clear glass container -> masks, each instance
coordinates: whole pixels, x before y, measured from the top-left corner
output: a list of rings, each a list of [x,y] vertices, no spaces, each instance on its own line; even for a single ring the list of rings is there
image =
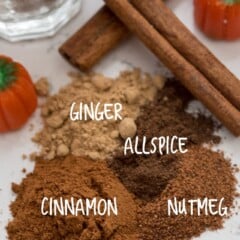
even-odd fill
[[[65,24],[74,16],[77,14],[80,9],[81,5],[81,0],[0,0],[0,37],[6,39],[10,41],[16,41],[30,39],[34,39],[53,35]]]

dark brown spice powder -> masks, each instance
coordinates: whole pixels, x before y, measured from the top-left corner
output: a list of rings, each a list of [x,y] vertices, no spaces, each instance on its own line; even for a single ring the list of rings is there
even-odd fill
[[[214,127],[214,123],[210,117],[205,117],[200,111],[197,118],[190,114],[185,111],[188,105],[193,98],[188,91],[177,82],[173,80],[169,80],[164,89],[159,92],[156,99],[149,105],[142,108],[141,115],[137,120],[138,132],[139,137],[145,136],[149,139],[156,136],[173,136],[188,137],[188,144],[215,143],[219,143],[220,137],[213,135]]]
[[[137,126],[137,134],[141,140],[144,135],[149,140],[154,137],[169,136],[188,137],[187,147],[194,145],[199,145],[203,143],[217,143],[221,139],[217,136],[213,135],[214,125],[212,119],[199,114],[198,118],[193,117],[191,114],[185,112],[185,109],[192,98],[190,94],[181,86],[176,82],[170,82],[165,87],[158,95],[154,102],[147,106],[142,108],[141,113],[136,122]],[[154,197],[158,196],[165,188],[170,180],[177,176],[179,161],[179,155],[165,155],[161,156],[157,154],[147,156],[141,155],[133,155],[123,156],[121,152],[115,159],[109,161],[109,165],[119,177],[126,187],[138,197],[144,200],[150,200]]]

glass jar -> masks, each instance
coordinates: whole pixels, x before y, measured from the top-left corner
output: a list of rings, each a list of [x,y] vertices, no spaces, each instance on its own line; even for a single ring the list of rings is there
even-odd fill
[[[10,41],[16,41],[28,39],[34,39],[53,35],[79,11],[81,4],[81,0],[0,0],[0,37],[1,37]]]

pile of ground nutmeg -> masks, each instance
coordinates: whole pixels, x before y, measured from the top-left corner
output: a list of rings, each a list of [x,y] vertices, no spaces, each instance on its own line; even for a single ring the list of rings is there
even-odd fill
[[[140,208],[138,215],[138,221],[141,228],[141,235],[139,239],[150,240],[181,240],[192,239],[207,230],[215,230],[223,227],[224,219],[227,219],[219,215],[205,215],[202,209],[200,217],[197,213],[197,207],[193,207],[193,215],[190,214],[190,206],[187,206],[188,215],[173,215],[169,216],[167,212],[167,201],[176,197],[178,201],[185,199],[186,202],[193,199],[203,199],[207,197],[209,199],[219,199],[224,198],[224,203],[221,208],[227,207],[229,212],[232,206],[234,198],[236,194],[236,180],[234,176],[232,167],[229,161],[225,159],[221,153],[215,152],[205,148],[197,146],[193,146],[189,150],[187,154],[180,155],[180,164],[177,176],[171,180],[161,194],[155,199]]]
[[[85,156],[94,159],[107,159],[111,158],[114,152],[121,145],[121,139],[120,135],[124,137],[129,134],[135,134],[135,128],[134,121],[138,115],[140,107],[153,100],[157,91],[163,88],[166,80],[161,76],[150,77],[148,74],[144,74],[137,70],[134,71],[121,73],[119,77],[114,80],[99,74],[94,74],[84,75],[76,74],[72,75],[72,82],[63,88],[56,94],[47,98],[45,103],[42,107],[42,115],[44,122],[44,126],[42,130],[33,137],[33,141],[40,145],[41,149],[39,153],[31,155],[33,158],[38,157],[51,160],[57,157],[63,157],[69,154],[76,156]],[[92,120],[86,121],[72,121],[69,116],[71,104],[76,101],[76,106],[81,102],[85,104],[101,102],[102,103],[121,103],[123,107],[121,115],[124,120],[122,124],[120,121],[96,121]],[[38,92],[42,93],[41,86],[45,86],[45,84],[38,84]]]
[[[136,223],[137,206],[132,196],[114,175],[110,169],[103,163],[70,156],[61,160],[57,159],[50,161],[38,161],[33,172],[27,175],[20,185],[13,184],[13,191],[17,194],[17,198],[10,206],[14,218],[9,224],[7,229],[10,240],[41,240],[72,240],[76,239],[81,240],[128,240],[136,239],[137,221]],[[43,216],[41,213],[41,203],[44,197],[58,199],[61,197],[69,200],[72,196],[76,199],[87,198],[91,199],[97,197],[107,199],[117,198],[118,206],[118,215],[104,216],[95,216],[91,215],[87,216],[80,215],[76,216],[71,215],[65,216],[58,215],[54,216],[47,215]]]

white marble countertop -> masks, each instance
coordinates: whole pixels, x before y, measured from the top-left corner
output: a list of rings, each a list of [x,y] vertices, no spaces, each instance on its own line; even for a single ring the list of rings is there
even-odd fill
[[[88,19],[103,3],[101,0],[83,0],[82,10],[77,16],[53,37],[34,41],[30,41],[15,43],[10,43],[0,39],[0,53],[8,55],[17,60],[23,63],[30,72],[34,80],[45,75],[51,83],[53,92],[68,82],[67,72],[74,69],[58,54],[57,48]],[[11,217],[9,209],[10,202],[14,199],[14,195],[11,191],[11,182],[20,182],[24,175],[21,171],[23,167],[30,171],[33,169],[33,163],[28,160],[22,160],[22,154],[28,154],[37,148],[31,141],[34,132],[41,127],[41,121],[38,110],[25,127],[17,132],[0,135],[0,240],[8,239],[6,237],[5,227]],[[137,67],[141,67],[144,71],[152,73],[160,72],[160,65],[156,58],[136,39],[132,38],[120,46],[110,54],[99,64],[95,68],[96,71],[112,76],[118,74],[120,70],[128,68],[131,66]],[[168,4],[180,18],[201,41],[208,46],[229,69],[240,78],[240,40],[233,43],[215,42],[210,40],[203,36],[194,26],[192,15],[192,0],[169,0]],[[207,240],[215,239],[222,240],[238,240],[240,236],[240,215],[234,216],[226,222],[224,229],[214,232],[206,232],[198,239]],[[240,164],[240,140],[232,136],[226,129],[221,129],[220,133],[224,138],[224,142],[218,147],[225,151],[228,156],[232,158],[234,163]],[[33,131],[29,131],[31,122],[35,126]],[[240,183],[240,177],[238,174],[238,179]]]

